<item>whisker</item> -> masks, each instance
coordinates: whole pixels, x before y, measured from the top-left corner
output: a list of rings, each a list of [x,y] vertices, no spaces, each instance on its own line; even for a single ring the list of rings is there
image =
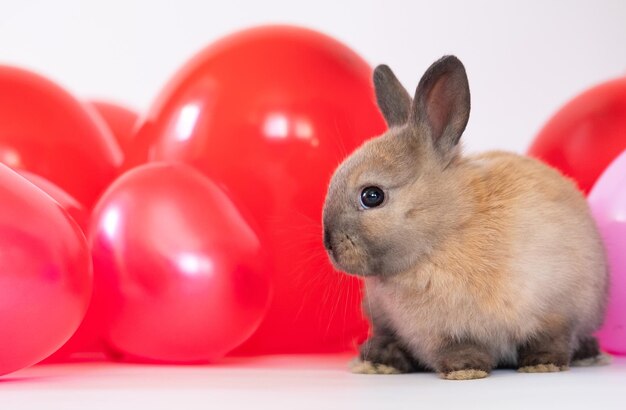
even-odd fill
[[[368,306],[368,313],[371,312],[372,307],[371,302],[371,300],[368,293],[368,289],[366,285],[364,284],[362,290],[363,288],[365,300]],[[365,358],[369,357],[370,350],[371,348],[371,343],[367,343],[367,347],[366,352],[363,356]],[[365,320],[366,318],[366,313],[362,311],[362,316]]]

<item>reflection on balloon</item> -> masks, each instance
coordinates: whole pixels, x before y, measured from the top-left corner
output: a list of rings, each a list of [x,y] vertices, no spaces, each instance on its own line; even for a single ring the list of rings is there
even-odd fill
[[[69,339],[83,318],[91,295],[92,285],[91,260],[86,241],[76,222],[54,201],[39,188],[5,166],[0,164],[0,254],[0,325],[0,333],[3,337],[0,346],[0,375],[5,374],[36,363],[50,355]]]
[[[611,353],[626,355],[626,254],[623,248],[626,243],[626,151],[624,151],[606,170],[594,186],[589,196],[589,201],[594,217],[602,235],[608,255],[610,271],[610,298],[604,325],[598,335],[603,349]]]
[[[194,166],[226,187],[230,195],[248,208],[267,241],[274,265],[275,298],[265,320],[258,331],[239,353],[282,352],[325,352],[352,349],[356,340],[365,336],[368,327],[360,308],[360,281],[335,273],[327,260],[321,241],[321,210],[328,182],[333,171],[343,158],[367,139],[384,131],[385,124],[374,102],[370,67],[355,53],[331,38],[309,30],[290,27],[274,26],[244,31],[225,38],[204,49],[177,73],[154,103],[140,127],[128,157],[127,167],[149,161],[182,161]]]
[[[217,360],[249,337],[259,324],[267,309],[270,292],[269,267],[260,239],[222,190],[198,172],[181,164],[152,164],[137,168],[123,175],[105,193],[94,210],[90,240],[92,247],[96,277],[92,316],[100,318],[105,340],[112,348],[126,355],[128,359],[167,362],[201,362]]]
[[[191,137],[197,120],[200,113],[200,109],[198,105],[194,104],[188,104],[181,109],[180,115],[176,124],[174,133],[178,141],[183,141],[187,140]]]

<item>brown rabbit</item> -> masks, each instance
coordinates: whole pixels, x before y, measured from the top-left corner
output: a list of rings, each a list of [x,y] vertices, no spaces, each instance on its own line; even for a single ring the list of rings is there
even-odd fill
[[[548,372],[564,370],[572,363],[598,363],[602,357],[593,333],[602,322],[607,294],[607,268],[603,247],[585,199],[574,184],[555,170],[535,160],[501,151],[466,157],[460,152],[459,140],[467,124],[470,108],[470,95],[465,68],[455,56],[447,56],[434,63],[421,78],[413,101],[389,68],[383,64],[375,69],[374,82],[378,105],[390,128],[386,133],[365,143],[339,166],[330,183],[323,214],[324,242],[333,263],[339,270],[364,277],[366,294],[364,305],[373,325],[373,336],[360,348],[360,359],[352,369],[359,373],[393,373],[433,369],[446,379],[470,379],[486,377],[496,366],[516,366],[521,372]]]

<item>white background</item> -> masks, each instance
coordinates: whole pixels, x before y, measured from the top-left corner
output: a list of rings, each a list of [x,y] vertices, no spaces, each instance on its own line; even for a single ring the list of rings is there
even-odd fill
[[[222,1],[109,0],[105,1],[61,0],[0,0],[0,63],[14,64],[33,69],[57,81],[79,96],[105,98],[144,111],[164,83],[191,55],[213,40],[240,28],[267,23],[287,23],[303,25],[325,32],[348,44],[372,64],[386,63],[393,67],[406,87],[413,91],[421,74],[433,60],[447,53],[455,53],[466,63],[473,95],[473,110],[464,143],[470,151],[494,148],[524,151],[545,120],[568,99],[590,86],[607,79],[626,74],[626,1],[461,1],[412,1],[322,0],[302,2],[294,0]]]

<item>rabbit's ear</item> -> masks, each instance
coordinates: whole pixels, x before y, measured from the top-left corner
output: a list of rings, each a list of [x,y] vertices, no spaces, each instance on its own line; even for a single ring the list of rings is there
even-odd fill
[[[406,90],[401,84],[390,68],[386,65],[378,65],[374,71],[373,79],[378,106],[389,127],[404,125],[408,121],[411,104],[411,100],[410,96]]]
[[[417,88],[411,112],[411,121],[413,125],[426,132],[432,140],[434,147],[444,155],[453,152],[468,122],[470,109],[470,92],[465,68],[459,59],[454,56],[444,56],[430,66],[421,79]]]

